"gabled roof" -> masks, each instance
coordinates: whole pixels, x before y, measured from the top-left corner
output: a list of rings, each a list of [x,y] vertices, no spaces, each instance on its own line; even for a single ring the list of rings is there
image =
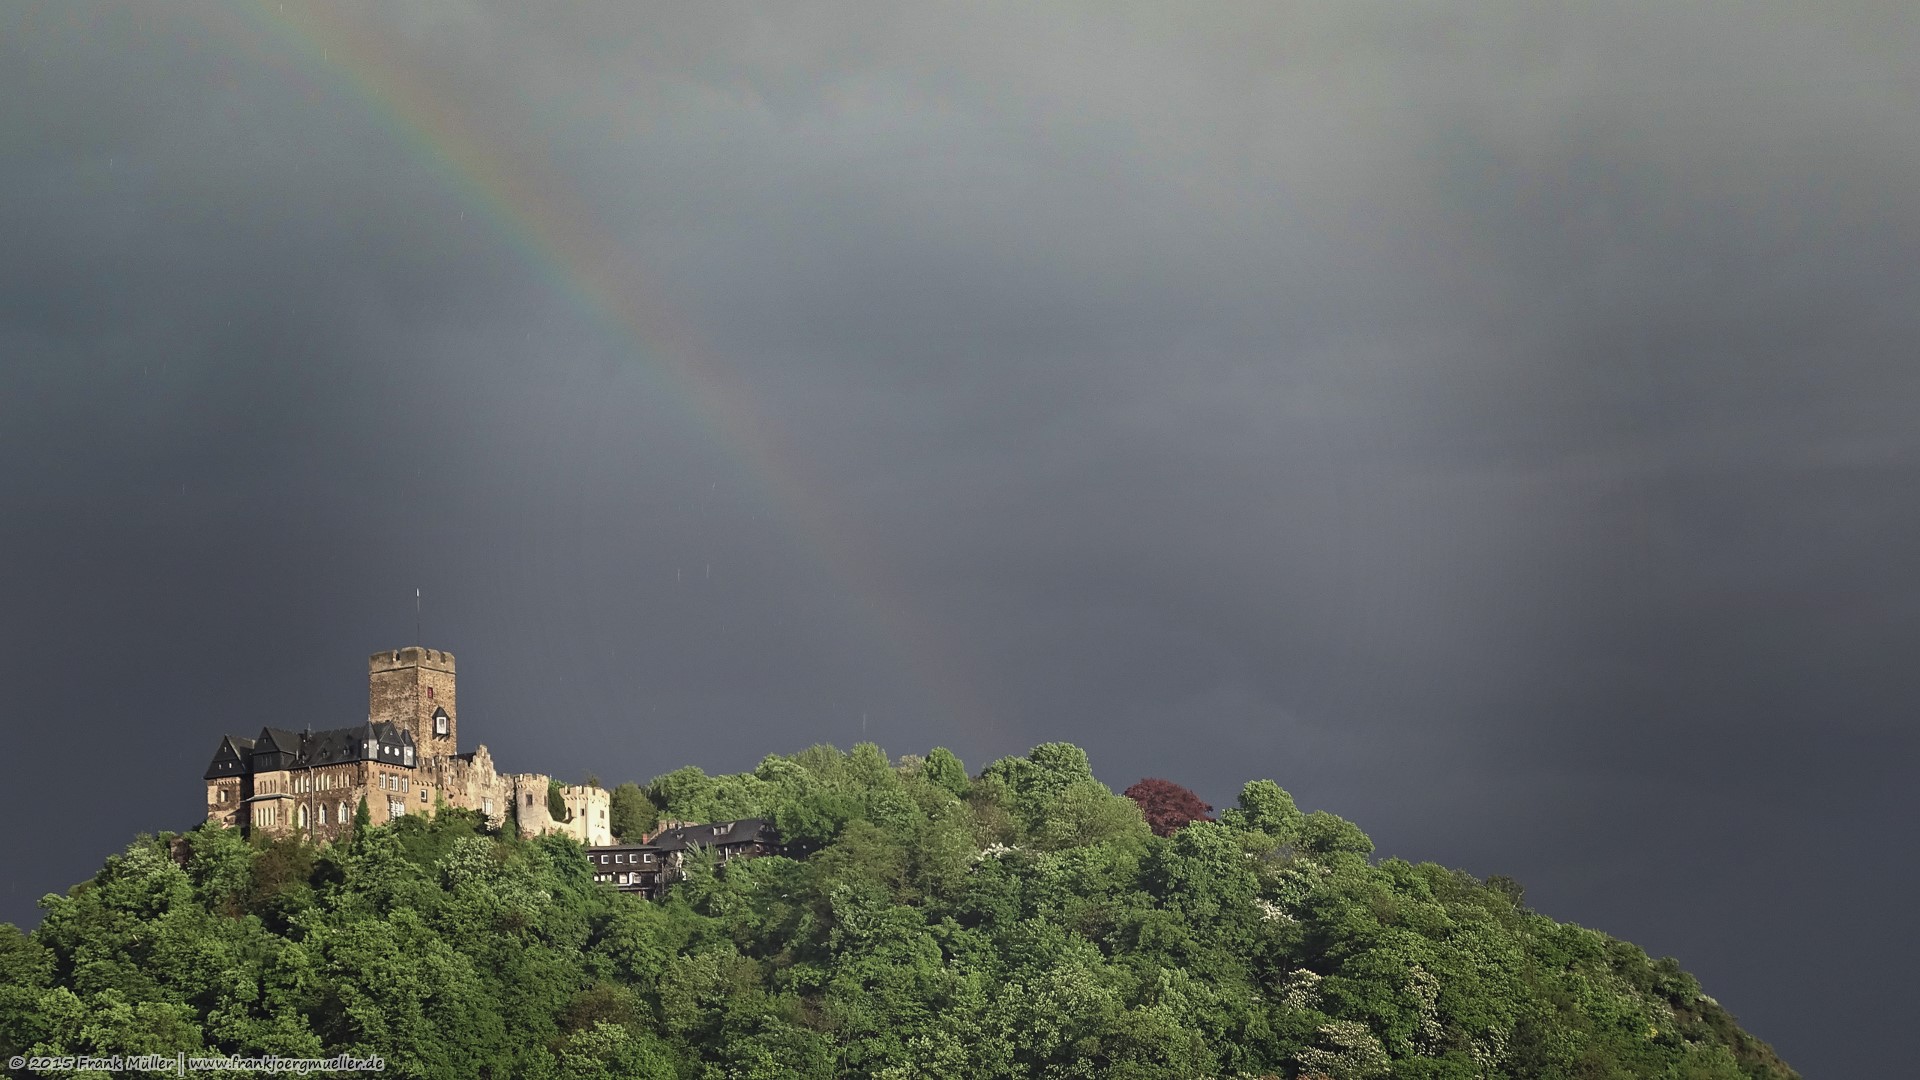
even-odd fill
[[[270,727],[263,727],[260,734],[254,741],[253,753],[277,752],[297,756],[300,746],[300,735],[292,731]]]
[[[761,843],[779,844],[778,835],[771,822],[756,817],[732,821],[680,826],[665,831],[649,839],[648,844],[664,851],[672,851],[715,846],[726,846]]]
[[[363,725],[358,728],[330,729],[312,733],[306,740],[301,757],[304,765],[322,765],[356,760],[365,757],[364,749],[370,725]]]
[[[380,760],[407,767],[418,763],[404,752],[416,744],[410,730],[398,724],[366,722],[353,727],[301,732],[269,727],[263,728],[257,738],[249,739],[228,735],[222,740],[208,768],[206,779],[253,773],[255,756],[259,754],[284,754],[287,760],[273,763],[275,767],[306,768],[362,760]],[[374,753],[367,750],[370,742],[376,745]]]
[[[245,775],[249,770],[249,761],[254,741],[229,735],[222,738],[203,778],[210,780],[228,776]]]

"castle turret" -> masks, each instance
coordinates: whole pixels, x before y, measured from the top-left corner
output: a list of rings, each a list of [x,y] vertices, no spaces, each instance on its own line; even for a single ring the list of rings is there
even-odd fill
[[[369,659],[369,721],[392,723],[411,731],[420,756],[430,759],[458,753],[455,657],[450,653],[415,646],[373,654]]]

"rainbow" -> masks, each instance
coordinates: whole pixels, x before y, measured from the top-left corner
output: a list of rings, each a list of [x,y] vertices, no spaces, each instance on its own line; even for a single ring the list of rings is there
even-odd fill
[[[466,206],[481,214],[526,260],[543,270],[568,299],[604,327],[737,465],[753,494],[787,524],[849,603],[848,617],[865,623],[879,649],[904,664],[948,724],[999,729],[998,719],[963,673],[958,653],[906,599],[907,594],[838,513],[746,388],[705,357],[696,333],[663,304],[630,251],[616,248],[596,226],[593,214],[569,194],[570,187],[534,154],[515,155],[483,133],[459,97],[433,82],[419,64],[408,63],[397,43],[339,16],[353,7],[265,0],[252,8],[202,8],[218,35],[247,57],[314,92],[341,85],[445,178]]]

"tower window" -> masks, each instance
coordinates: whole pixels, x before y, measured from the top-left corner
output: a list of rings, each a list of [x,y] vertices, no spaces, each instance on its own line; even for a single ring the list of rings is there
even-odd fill
[[[444,708],[437,707],[433,715],[434,732],[435,736],[445,736],[449,734],[450,720]]]

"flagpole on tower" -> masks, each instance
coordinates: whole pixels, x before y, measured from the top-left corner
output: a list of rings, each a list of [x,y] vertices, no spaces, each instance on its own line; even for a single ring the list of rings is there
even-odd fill
[[[418,644],[421,639],[420,635],[421,617],[420,611],[421,605],[421,591],[419,587],[416,587],[416,634],[415,643]]]

